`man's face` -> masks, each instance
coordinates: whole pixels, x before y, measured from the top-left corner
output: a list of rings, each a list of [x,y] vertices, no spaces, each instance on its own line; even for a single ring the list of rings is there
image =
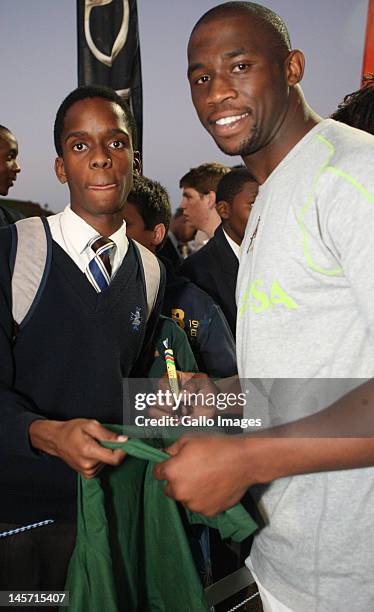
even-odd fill
[[[126,223],[126,234],[127,236],[143,245],[151,251],[155,251],[155,246],[153,242],[154,231],[145,229],[145,225],[143,219],[139,213],[136,206],[127,201],[123,209],[123,217]]]
[[[95,218],[101,215],[111,215],[122,209],[132,185],[133,161],[133,151],[131,137],[123,111],[117,104],[101,98],[89,98],[75,102],[66,113],[62,135],[63,156],[56,159],[56,173],[61,182],[68,182],[70,194],[72,210],[90,224],[94,225]]]
[[[13,185],[17,178],[17,174],[21,171],[17,161],[18,149],[18,144],[13,134],[4,130],[0,130],[0,195],[5,196],[7,195],[9,190]]]
[[[227,154],[244,156],[252,154],[271,144],[276,137],[287,111],[288,101],[288,86],[283,65],[276,57],[270,36],[259,21],[244,12],[235,15],[229,14],[225,17],[218,17],[200,25],[192,35],[188,46],[189,78],[193,103],[202,124],[212,136],[220,149]]]
[[[239,244],[243,241],[244,236],[247,223],[250,213],[258,192],[258,183],[251,181],[244,184],[242,190],[234,197],[231,205],[228,205],[228,211],[229,215],[227,221],[233,235],[233,239]]]
[[[208,218],[210,213],[210,201],[207,195],[202,194],[192,187],[183,187],[182,198],[180,206],[183,210],[183,213],[188,222],[196,229],[202,229]]]

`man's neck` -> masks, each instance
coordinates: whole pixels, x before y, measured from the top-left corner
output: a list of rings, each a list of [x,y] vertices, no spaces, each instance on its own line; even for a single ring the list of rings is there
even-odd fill
[[[221,223],[221,219],[218,214],[215,208],[211,210],[209,216],[207,219],[206,223],[202,226],[197,229],[199,229],[205,233],[209,238],[212,238],[217,228]]]
[[[322,120],[306,103],[300,88],[295,88],[288,111],[283,123],[275,137],[269,144],[259,151],[253,154],[247,156],[243,156],[243,160],[247,168],[256,178],[259,184],[263,184],[273,171],[304,136]]]

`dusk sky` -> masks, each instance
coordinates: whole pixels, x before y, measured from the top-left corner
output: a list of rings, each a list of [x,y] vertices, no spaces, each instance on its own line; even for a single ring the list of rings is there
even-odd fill
[[[0,62],[2,79],[0,103],[0,123],[9,127],[19,139],[21,173],[14,188],[9,193],[9,197],[47,204],[54,211],[60,211],[69,200],[68,189],[57,182],[53,168],[55,156],[52,133],[55,113],[62,100],[77,84],[76,0],[0,0]],[[221,161],[230,165],[239,161],[220,154],[214,143],[199,122],[192,105],[186,75],[186,46],[191,29],[199,17],[219,2],[206,0],[138,0],[143,79],[144,174],[159,181],[168,188],[174,209],[180,202],[179,178],[191,167],[206,161]],[[270,0],[265,4],[282,16],[289,28],[293,47],[301,49],[306,54],[306,66],[303,87],[307,100],[321,116],[330,115],[345,94],[359,88],[360,82],[368,0]]]

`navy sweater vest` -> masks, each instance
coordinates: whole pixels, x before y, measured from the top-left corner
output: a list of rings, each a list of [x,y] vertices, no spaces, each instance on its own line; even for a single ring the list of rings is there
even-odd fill
[[[142,273],[132,243],[120,268],[106,291],[98,294],[84,275],[59,245],[53,241],[52,261],[47,283],[32,317],[18,334],[15,344],[12,343],[12,327],[9,259],[10,233],[7,227],[0,231],[0,454],[2,497],[0,509],[0,522],[29,523],[46,519],[75,520],[77,474],[60,459],[36,451],[29,445],[28,426],[36,417],[63,420],[81,417],[94,418],[104,423],[121,423],[123,407],[122,392],[122,379],[128,376],[140,352],[145,336],[147,306]]]

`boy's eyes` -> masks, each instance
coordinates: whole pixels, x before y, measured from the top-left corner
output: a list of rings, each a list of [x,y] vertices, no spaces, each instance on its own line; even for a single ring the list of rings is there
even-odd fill
[[[125,147],[125,143],[124,142],[119,140],[114,140],[116,141],[111,142],[109,146],[112,148],[116,149],[120,149]]]
[[[83,143],[75,143],[77,144],[73,145],[73,150],[78,151],[83,151],[87,150],[88,146]]]
[[[115,150],[121,149],[125,147],[125,143],[123,141],[119,140],[115,140],[110,142],[108,146]],[[85,151],[88,149],[88,144],[87,146],[85,143],[79,142],[75,144],[72,147],[74,151],[76,151],[80,152]]]

